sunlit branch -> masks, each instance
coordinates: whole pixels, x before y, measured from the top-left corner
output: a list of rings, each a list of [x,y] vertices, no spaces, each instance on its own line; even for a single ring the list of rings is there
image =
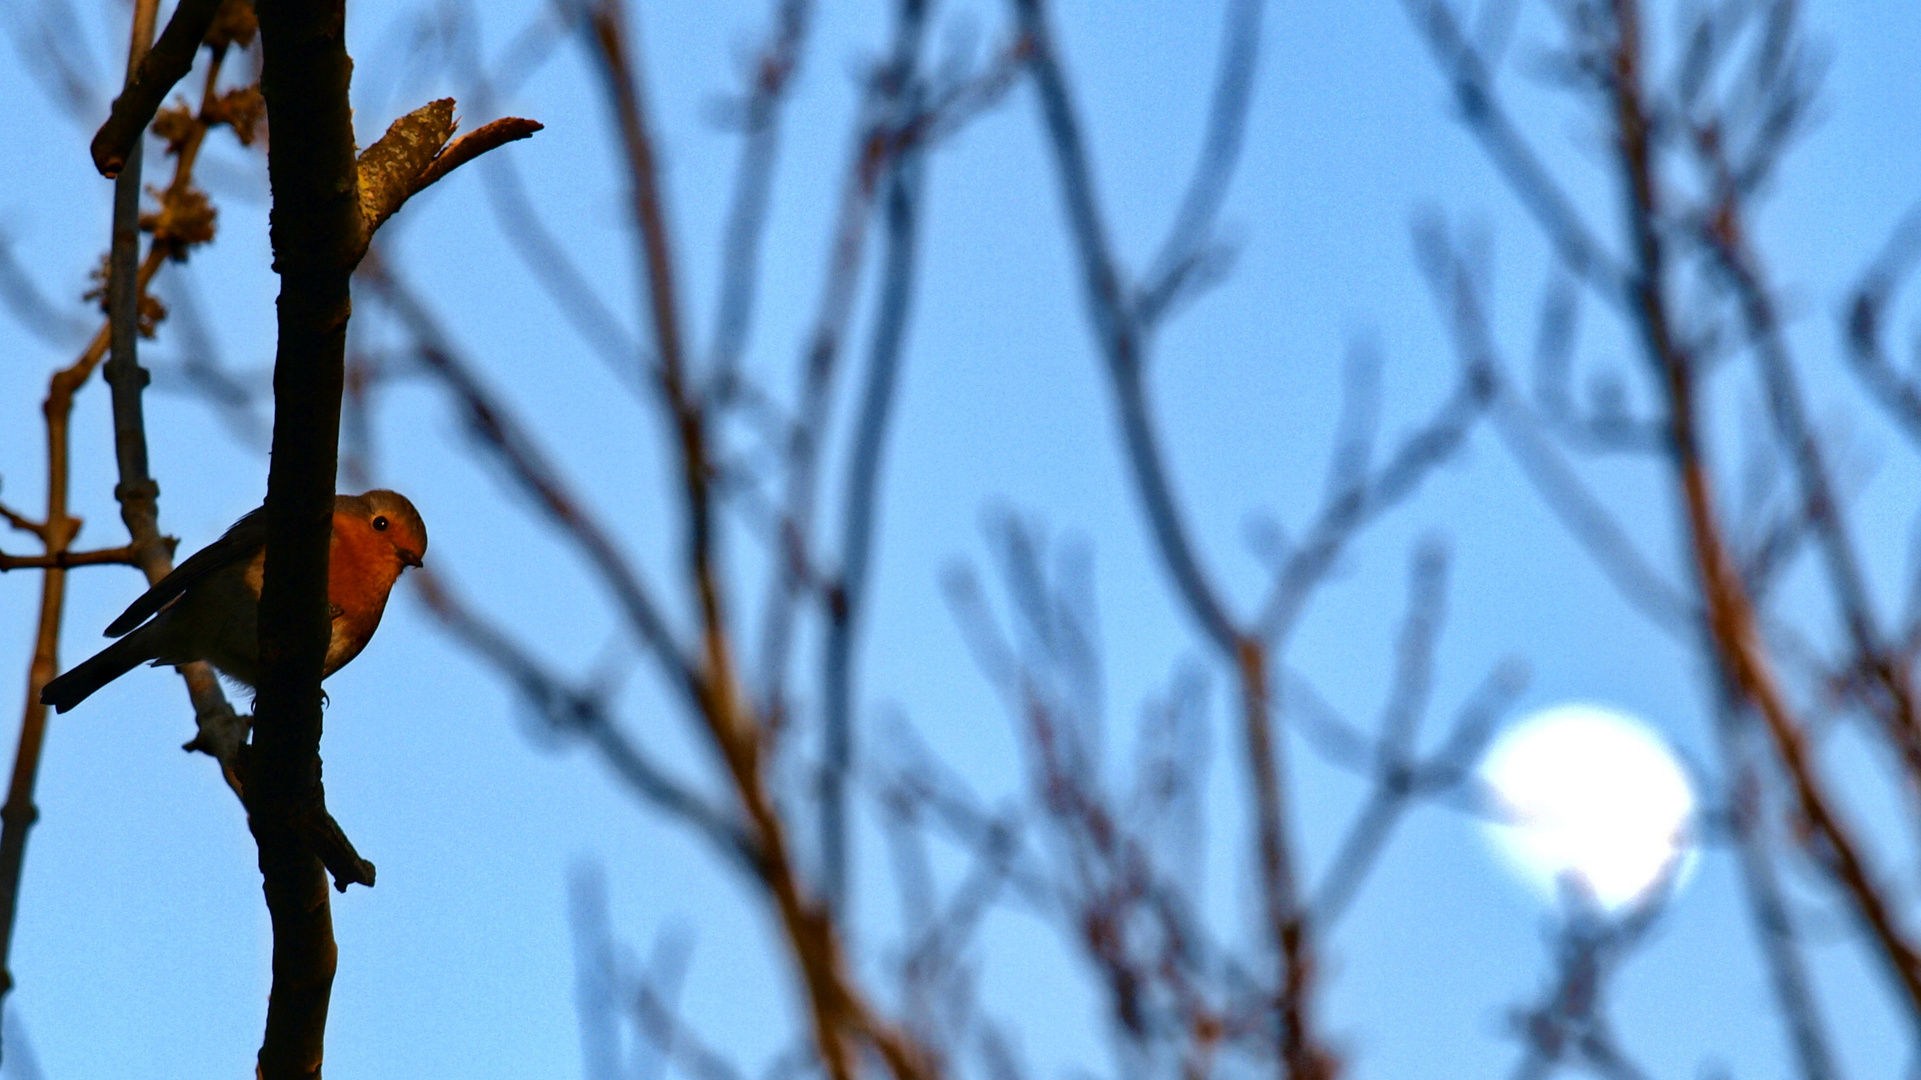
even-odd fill
[[[24,711],[6,802],[0,809],[0,1000],[15,984],[10,962],[28,832],[40,814],[33,798],[45,738],[48,707],[39,700],[41,691],[59,672],[58,645],[64,609],[66,576],[61,561],[82,523],[67,512],[70,477],[70,421],[74,395],[102,359],[102,350],[90,349],[71,365],[53,374],[43,408],[47,453],[47,495],[44,519],[32,523],[14,511],[5,512],[11,525],[39,536],[49,565],[43,575],[34,650],[29,663]]]
[[[0,573],[20,569],[66,569],[75,567],[95,565],[135,565],[133,550],[129,544],[114,548],[78,552],[58,551],[36,556],[16,556],[0,552]]]

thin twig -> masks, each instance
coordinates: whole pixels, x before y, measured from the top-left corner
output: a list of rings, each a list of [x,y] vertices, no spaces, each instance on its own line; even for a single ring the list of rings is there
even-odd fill
[[[554,730],[574,735],[589,742],[624,783],[645,802],[693,827],[741,869],[758,878],[764,873],[752,841],[741,828],[680,780],[623,732],[599,695],[569,686],[498,626],[492,624],[441,583],[437,575],[424,571],[417,575],[417,592],[428,609],[450,633],[513,683],[523,700]]]
[[[412,289],[377,257],[363,262],[359,276],[397,317],[414,339],[416,354],[425,366],[459,401],[470,434],[505,466],[508,476],[564,536],[578,546],[606,583],[636,637],[655,660],[670,688],[695,707],[702,698],[701,677],[688,659],[647,584],[622,553],[609,532],[584,507],[530,435],[483,384]]]
[[[747,98],[739,107],[739,124],[745,137],[736,169],[722,247],[721,279],[707,378],[718,389],[734,380],[745,346],[759,281],[759,255],[780,143],[782,107],[798,70],[812,18],[811,0],[777,0],[770,38],[752,61]]]
[[[499,228],[561,312],[617,375],[630,385],[635,382],[633,366],[642,349],[600,299],[588,277],[567,254],[542,221],[521,180],[519,168],[509,156],[499,156],[483,169],[483,180]]]
[[[869,75],[854,126],[851,149],[839,196],[819,304],[801,358],[799,399],[783,445],[784,484],[758,646],[759,706],[776,723],[786,711],[785,688],[802,600],[819,582],[814,553],[820,466],[829,433],[833,386],[859,290],[874,202],[903,145],[890,122],[901,118],[900,99],[908,92],[913,71],[898,69],[902,60],[917,62],[924,23],[922,4],[903,2],[895,22],[889,62]],[[716,386],[716,390],[737,397],[737,387]]]
[[[1317,586],[1363,527],[1408,498],[1433,471],[1454,458],[1472,427],[1494,396],[1494,381],[1483,367],[1465,365],[1460,383],[1430,421],[1407,438],[1384,466],[1374,473],[1356,477],[1349,487],[1334,493],[1282,567],[1263,606],[1254,634],[1274,648],[1279,646],[1293,628]]]
[[[1588,227],[1579,211],[1513,122],[1495,90],[1491,73],[1463,32],[1448,0],[1402,0],[1402,5],[1427,44],[1443,74],[1451,80],[1463,120],[1520,201],[1534,217],[1566,266],[1580,279],[1591,285],[1608,303],[1622,307],[1628,302],[1628,276]]]
[[[1821,782],[1802,727],[1785,700],[1749,599],[1722,535],[1703,456],[1694,362],[1675,334],[1667,300],[1667,266],[1650,136],[1651,124],[1642,92],[1638,4],[1633,0],[1613,0],[1609,91],[1618,128],[1618,160],[1627,194],[1627,213],[1637,265],[1631,310],[1645,353],[1666,394],[1673,468],[1683,503],[1697,580],[1704,595],[1706,622],[1714,659],[1744,701],[1760,715],[1791,780],[1811,850],[1851,902],[1917,1026],[1921,1024],[1921,958],[1876,874],[1869,869],[1851,827],[1844,824]]]
[[[0,573],[20,569],[70,568],[93,565],[136,565],[131,544],[115,548],[76,552],[61,550],[35,556],[17,556],[0,553]]]
[[[1383,850],[1399,820],[1415,798],[1443,799],[1459,808],[1459,799],[1499,717],[1514,703],[1527,683],[1527,666],[1511,659],[1495,668],[1460,709],[1451,732],[1440,749],[1424,759],[1387,757],[1378,746],[1372,760],[1363,762],[1360,771],[1376,785],[1344,837],[1317,890],[1312,908],[1317,925],[1325,930],[1345,914],[1361,883]]]
[[[618,1080],[624,1073],[620,1052],[619,1013],[616,998],[619,988],[618,959],[608,916],[605,876],[598,865],[576,868],[569,886],[569,921],[574,939],[576,1002],[582,1036],[583,1068],[588,1080]]]
[[[1731,831],[1734,837],[1755,930],[1768,966],[1777,1005],[1805,1080],[1833,1080],[1840,1075],[1825,1030],[1798,939],[1774,868],[1771,838],[1767,834],[1758,773],[1743,742],[1741,720],[1724,696],[1717,726],[1727,752],[1738,763],[1732,793]]]
[[[528,196],[517,164],[511,155],[490,155],[482,172],[490,206],[500,230],[565,317],[626,384],[634,386],[634,362],[641,354],[639,345],[606,306],[585,274],[556,240]],[[478,56],[478,33],[460,33],[462,74],[472,88],[468,96],[484,112],[494,111],[496,100],[511,91],[560,40],[563,28],[557,12],[549,10],[537,17],[507,49],[513,63],[503,62],[497,79]]]
[[[1479,371],[1491,387],[1490,421],[1532,486],[1628,601],[1653,623],[1672,633],[1686,633],[1698,624],[1698,608],[1643,557],[1623,528],[1562,457],[1511,384],[1487,326],[1484,306],[1474,289],[1471,276],[1435,229],[1423,230],[1420,239],[1432,292],[1455,339],[1462,365]]]
[[[1263,0],[1231,0],[1223,19],[1221,54],[1204,142],[1181,204],[1159,250],[1144,274],[1138,302],[1144,322],[1152,326],[1169,308],[1172,300],[1200,265],[1240,155],[1255,84],[1263,17]]]
[[[881,464],[914,291],[919,231],[919,201],[924,167],[921,154],[911,148],[891,160],[887,183],[885,249],[875,327],[847,471],[841,526],[840,564],[830,592],[827,628],[822,651],[823,709],[820,820],[823,901],[832,913],[845,915],[851,835],[847,811],[847,778],[853,766],[855,723],[852,686],[855,643],[864,613],[877,520]],[[888,78],[899,80],[895,124],[918,111],[920,95],[914,85],[926,8],[916,0],[902,4],[895,55]]]
[[[1412,754],[1420,720],[1425,716],[1431,691],[1434,650],[1445,603],[1446,555],[1438,543],[1428,542],[1417,551],[1411,565],[1408,610],[1402,625],[1398,650],[1399,656],[1376,747],[1379,781],[1336,854],[1311,906],[1318,924],[1325,927],[1339,917],[1412,792]]]
[[[1216,649],[1231,658],[1239,647],[1241,635],[1201,563],[1177,504],[1145,398],[1143,342],[1111,247],[1098,200],[1083,134],[1040,0],[1014,0],[1024,37],[1029,43],[1028,65],[1036,84],[1072,236],[1076,246],[1087,304],[1121,415],[1128,458],[1163,560],[1191,617]]]
[[[1281,787],[1280,743],[1273,735],[1268,643],[1262,636],[1241,631],[1202,564],[1178,504],[1145,395],[1146,344],[1137,309],[1114,256],[1096,192],[1084,137],[1041,0],[1013,0],[1052,153],[1072,239],[1076,246],[1087,307],[1116,398],[1129,464],[1163,562],[1189,615],[1239,681],[1246,758],[1255,805],[1255,843],[1260,871],[1258,891],[1279,970],[1275,1002],[1280,1013],[1279,1053],[1295,1080],[1312,1080],[1332,1073],[1334,1061],[1311,1029],[1312,941],[1297,899]]]
[[[1635,903],[1622,912],[1610,914],[1597,910],[1589,898],[1576,894],[1577,906],[1556,936],[1557,973],[1534,1008],[1514,1011],[1511,1021],[1526,1050],[1515,1076],[1546,1076],[1558,1066],[1580,1064],[1610,1080],[1647,1080],[1647,1074],[1622,1051],[1605,1011],[1608,984],[1618,967],[1643,943],[1666,909],[1677,863],[1670,863],[1664,875]]]
[[[0,809],[0,998],[10,991],[15,982],[9,964],[27,836],[38,815],[33,796],[46,730],[47,706],[40,702],[41,689],[58,674],[58,642],[64,609],[66,572],[60,561],[82,524],[67,511],[70,476],[70,421],[73,397],[102,359],[102,351],[90,349],[71,365],[54,373],[43,408],[47,441],[47,500],[44,520],[34,528],[52,565],[43,573],[40,608],[33,655],[30,663],[26,702],[6,803]]]
[[[1801,488],[1803,512],[1823,554],[1833,596],[1855,652],[1854,665],[1882,691],[1868,702],[1881,721],[1884,732],[1905,763],[1910,784],[1921,792],[1921,722],[1906,664],[1891,654],[1876,616],[1841,501],[1836,495],[1824,449],[1812,425],[1768,281],[1748,238],[1740,193],[1730,178],[1724,180],[1714,224],[1706,238],[1739,298],[1766,387],[1771,420]]]
[[[1921,384],[1902,374],[1890,360],[1881,341],[1882,321],[1899,285],[1921,259],[1921,205],[1908,211],[1862,276],[1848,308],[1847,337],[1856,373],[1888,414],[1913,439],[1921,442]]]
[[[488,122],[468,133],[449,142],[417,176],[408,189],[406,197],[411,198],[465,164],[493,150],[512,142],[528,138],[544,128],[539,122],[524,118],[504,117]]]

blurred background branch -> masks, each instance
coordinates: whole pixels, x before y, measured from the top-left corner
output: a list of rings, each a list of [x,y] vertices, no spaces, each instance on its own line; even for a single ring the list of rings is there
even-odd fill
[[[353,329],[339,333],[340,485],[423,489],[454,536],[414,595],[444,634],[376,695],[338,681],[340,704],[409,718],[368,757],[415,760],[424,800],[454,753],[418,751],[473,662],[537,748],[586,747],[615,803],[571,779],[540,797],[591,819],[566,899],[582,1072],[593,1080],[1020,1079],[1059,1072],[1070,1014],[1110,1056],[1071,1058],[1073,1077],[1371,1076],[1391,1039],[1429,1067],[1471,1041],[1518,1077],[1579,1070],[1622,1079],[1773,1058],[1748,1046],[1672,1048],[1649,1030],[1672,1002],[1771,995],[1783,1071],[1828,1080],[1921,1030],[1913,819],[1921,773],[1913,672],[1921,637],[1921,572],[1890,569],[1890,496],[1871,492],[1852,426],[1877,422],[1921,447],[1921,380],[1895,354],[1921,233],[1911,209],[1851,279],[1835,347],[1805,329],[1802,270],[1763,212],[1821,107],[1827,61],[1791,0],[1664,6],[1621,0],[1402,0],[1404,50],[1321,82],[1421,88],[1423,50],[1483,172],[1503,186],[1532,246],[1497,282],[1491,244],[1432,208],[1415,214],[1413,261],[1436,317],[1396,309],[1338,360],[1240,329],[1361,302],[1309,246],[1310,217],[1364,196],[1271,174],[1275,122],[1330,159],[1358,139],[1298,82],[1330,62],[1297,43],[1309,14],[1238,0],[1105,31],[1148,48],[1165,18],[1202,23],[1214,45],[1140,88],[1072,6],[894,0],[852,17],[803,0],[758,4],[729,64],[683,56],[684,9],[596,0],[536,5],[495,38],[487,7],[450,0],[408,6],[351,105],[367,119],[404,114],[357,165]],[[210,256],[150,294],[157,273],[212,241],[216,210],[264,227],[261,208],[224,192],[212,131],[308,153],[298,123],[266,130],[247,3],[188,4],[167,24],[214,29],[110,114],[73,9],[48,0],[7,24],[79,147],[104,114],[161,142],[100,129],[109,162],[123,151],[99,332],[13,229],[0,247],[0,300],[58,363],[46,401],[47,509],[4,511],[39,549],[0,555],[0,570],[38,571],[42,596],[0,857],[0,952],[11,944],[27,830],[70,569],[130,562],[154,580],[172,565],[151,467],[201,406],[255,467],[268,432],[256,296]],[[1454,876],[1459,836],[1541,825],[1484,771],[1504,726],[1596,668],[1620,669],[1609,693],[1654,701],[1700,800],[1655,877],[1622,904],[1571,872],[1549,898],[1544,933]],[[126,545],[77,548],[78,508],[105,505],[92,454],[69,446],[73,393],[105,362]],[[530,126],[501,120],[456,139],[442,82],[482,117],[532,95],[560,102],[531,153],[478,161],[476,201],[432,181]],[[206,750],[231,769],[247,725],[206,670],[186,672]],[[1753,948],[1702,972],[1662,950],[1736,907]],[[1504,995],[1530,994],[1502,1023],[1438,1033],[1380,1011],[1414,999],[1497,1016]],[[928,507],[963,500],[960,477],[1015,489],[968,539]],[[1535,988],[1477,951],[1498,931],[1539,952]],[[1055,306],[977,311],[972,285],[1003,278]],[[633,925],[633,894],[693,911],[703,931]],[[529,1016],[532,981],[505,929],[489,957]],[[504,861],[479,813],[433,841]],[[690,73],[706,71],[710,133],[681,123]],[[163,143],[176,165],[166,188],[141,192],[141,155]],[[1287,233],[1237,223],[1278,186]],[[152,410],[135,348],[165,325]],[[478,288],[462,274],[496,248],[515,275]],[[928,583],[915,531],[934,532],[946,619]],[[1221,515],[1246,513],[1250,561],[1231,557]],[[969,233],[985,215],[1033,246],[1015,250]],[[505,780],[460,778],[482,806],[506,805]],[[1181,127],[1139,119],[1181,85]],[[1098,545],[1079,532],[1103,502],[1121,502]],[[427,896],[438,866],[417,855],[407,887]],[[1106,430],[1118,455],[1093,465],[1089,432]],[[168,489],[219,488],[212,463]],[[1906,485],[1914,454],[1872,463]],[[1044,406],[1047,452],[1020,430]],[[468,466],[508,490],[461,488]],[[980,382],[1005,357],[1018,383]],[[640,809],[643,834],[601,808]]]

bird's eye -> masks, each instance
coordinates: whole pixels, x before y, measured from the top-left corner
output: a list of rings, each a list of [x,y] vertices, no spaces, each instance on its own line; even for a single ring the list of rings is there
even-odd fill
[[[378,516],[373,519],[372,526],[377,531],[385,531],[389,525],[389,521],[387,517],[383,516]]]

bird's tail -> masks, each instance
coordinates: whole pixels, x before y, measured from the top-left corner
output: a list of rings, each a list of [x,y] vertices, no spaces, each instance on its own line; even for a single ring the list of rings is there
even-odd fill
[[[66,712],[104,686],[142,663],[154,659],[151,624],[116,641],[92,657],[80,663],[48,683],[40,692],[41,704],[52,706],[59,713]]]

